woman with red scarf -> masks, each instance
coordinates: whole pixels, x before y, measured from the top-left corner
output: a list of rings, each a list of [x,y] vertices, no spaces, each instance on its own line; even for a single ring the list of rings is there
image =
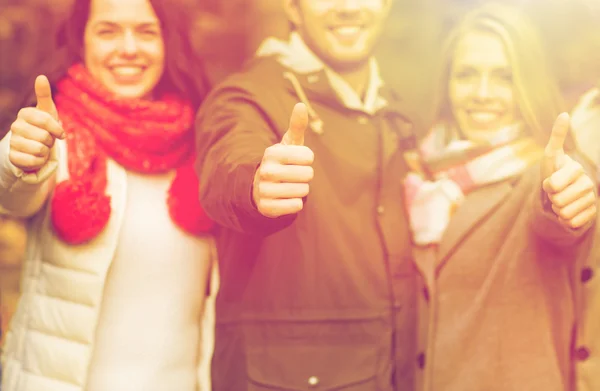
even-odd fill
[[[211,335],[201,335],[206,294],[214,256],[210,232],[212,225],[199,204],[197,180],[192,165],[194,158],[194,137],[192,129],[194,114],[205,91],[189,41],[192,11],[169,0],[78,0],[58,39],[66,45],[40,66],[50,68],[35,80],[35,107],[23,107],[11,126],[9,134],[0,142],[0,207],[10,214],[29,218],[29,239],[23,273],[23,295],[7,335],[3,356],[2,391],[53,390],[61,391],[160,390],[196,391],[198,387],[200,363],[201,338],[209,344]],[[201,381],[206,384],[208,373],[204,370]]]
[[[573,346],[575,326],[579,320],[577,296],[594,275],[582,265],[589,257],[597,211],[594,177],[578,154],[569,130],[569,116],[561,113],[561,98],[544,53],[542,41],[532,23],[518,9],[500,3],[489,3],[468,14],[448,39],[440,80],[440,99],[438,123],[416,150],[405,153],[407,163],[413,170],[404,180],[407,207],[414,246],[414,260],[424,279],[420,307],[423,351],[418,358],[424,391],[573,391],[576,373],[574,360],[586,360],[590,353],[585,346]]]

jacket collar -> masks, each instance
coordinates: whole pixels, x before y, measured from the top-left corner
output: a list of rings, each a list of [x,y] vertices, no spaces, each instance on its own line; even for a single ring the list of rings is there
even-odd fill
[[[260,46],[256,54],[257,57],[275,56],[278,62],[287,69],[294,73],[301,87],[311,92],[311,95],[324,98],[331,102],[332,94],[346,108],[361,111],[372,115],[387,105],[387,100],[380,94],[383,84],[377,62],[373,57],[369,61],[370,75],[364,101],[350,86],[342,77],[326,65],[309,48],[297,32],[292,32],[288,41],[283,41],[273,37],[267,38]],[[298,90],[297,85],[294,89]]]

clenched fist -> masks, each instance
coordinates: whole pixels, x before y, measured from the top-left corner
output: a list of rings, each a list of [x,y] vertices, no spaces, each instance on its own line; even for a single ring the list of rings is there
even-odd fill
[[[565,113],[559,116],[554,125],[550,139],[546,147],[542,170],[543,188],[552,204],[552,208],[563,224],[574,229],[582,227],[596,219],[596,194],[594,190],[594,182],[585,172],[582,165],[564,153],[564,143],[570,127],[570,117]]]
[[[38,76],[35,81],[35,92],[38,106],[24,108],[19,111],[17,118],[11,126],[11,131],[9,159],[14,166],[25,171],[36,171],[45,165],[50,156],[50,151],[54,144],[56,138],[64,139],[64,131],[58,119],[57,110],[52,98],[50,85],[48,79],[44,76]]]
[[[261,163],[254,177],[253,190],[253,199],[259,212],[266,217],[274,218],[299,212],[303,207],[303,198],[309,194],[309,183],[312,179],[314,174],[312,166],[314,155],[312,151],[304,145],[304,136],[308,123],[308,115],[306,106],[300,102],[294,108],[290,120],[289,127],[281,142],[266,149]]]

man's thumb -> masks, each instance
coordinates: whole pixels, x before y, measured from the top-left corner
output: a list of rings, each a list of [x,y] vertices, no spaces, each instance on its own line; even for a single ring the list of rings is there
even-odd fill
[[[41,75],[36,78],[34,87],[36,96],[37,103],[36,107],[40,110],[44,111],[50,114],[57,120],[58,120],[57,112],[56,107],[53,101],[51,87],[49,81],[46,76]]]
[[[308,118],[308,111],[306,105],[303,103],[297,103],[294,107],[290,118],[289,127],[283,137],[281,144],[286,145],[304,145],[304,137],[306,129],[308,126],[309,119]]]

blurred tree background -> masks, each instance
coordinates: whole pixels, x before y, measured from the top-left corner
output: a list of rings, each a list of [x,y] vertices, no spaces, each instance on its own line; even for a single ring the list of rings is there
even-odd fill
[[[391,16],[385,30],[384,37],[376,50],[386,82],[394,87],[426,118],[429,113],[434,76],[444,36],[466,11],[487,0],[394,0]],[[191,32],[195,46],[204,61],[203,68],[211,82],[216,83],[240,67],[243,61],[250,57],[264,38],[271,35],[284,38],[288,32],[288,23],[283,13],[280,0],[172,0],[174,7],[182,1],[197,8],[196,21]],[[573,105],[582,92],[600,81],[600,0],[503,0],[522,6],[542,31],[555,72],[566,98]],[[6,132],[18,109],[17,96],[31,88],[25,81],[35,74],[38,63],[52,54],[53,40],[58,26],[68,13],[72,0],[0,0],[0,127],[0,137]],[[18,292],[18,260],[23,252],[25,236],[22,224],[0,218],[0,291],[5,312],[13,312]]]

